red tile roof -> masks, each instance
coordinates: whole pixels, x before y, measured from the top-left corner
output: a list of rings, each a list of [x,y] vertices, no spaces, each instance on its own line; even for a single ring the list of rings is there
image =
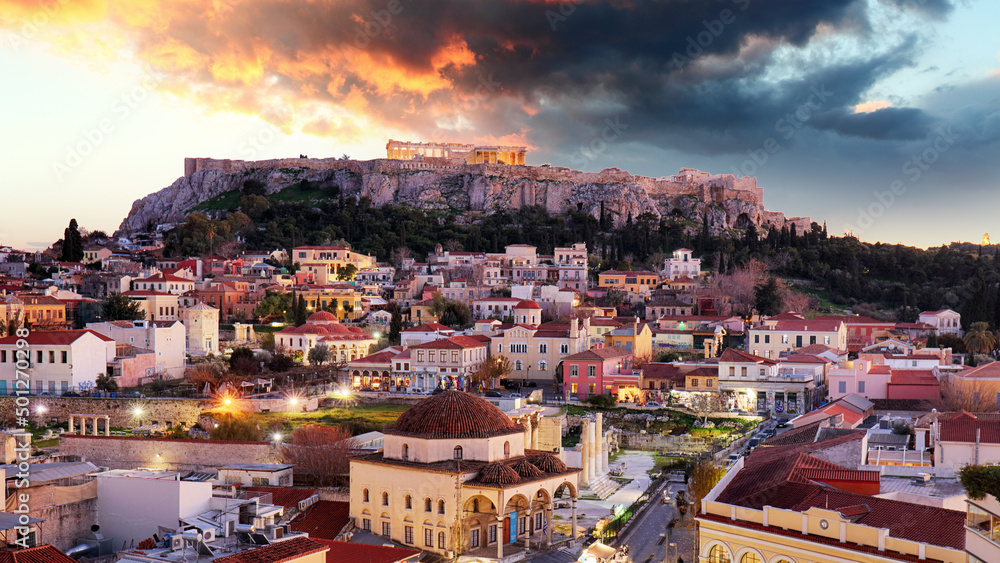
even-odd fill
[[[447,331],[453,334],[454,330],[444,325],[437,323],[428,323],[404,329],[403,332],[428,332]]]
[[[822,408],[821,406],[820,410],[831,416],[839,414],[843,414],[845,423],[853,425],[864,419],[864,414],[857,412],[838,403],[834,403]]]
[[[746,363],[750,363],[770,365],[774,365],[778,363],[777,361],[761,357],[731,348],[727,348],[719,358],[719,362]]]
[[[799,363],[822,364],[832,363],[832,360],[814,355],[810,354],[803,354],[799,353],[790,355],[782,359],[780,363]]]
[[[299,532],[307,532],[312,539],[319,539],[334,540],[349,521],[349,502],[341,502],[320,500],[291,522],[291,530]]]
[[[832,320],[828,321],[820,320],[780,320],[772,327],[756,327],[750,330],[762,330],[780,332],[780,331],[799,332],[807,331],[810,332],[838,332],[843,324],[840,320]]]
[[[483,347],[485,343],[478,339],[462,335],[438,339],[418,345],[411,346],[410,349],[461,349]]]
[[[101,334],[89,329],[83,329],[81,330],[63,330],[41,331],[32,331],[26,339],[30,346],[39,346],[43,345],[58,346],[70,345],[71,344],[88,333],[105,342],[113,342],[114,340]],[[15,345],[21,338],[15,335],[0,338],[0,345]]]
[[[539,310],[543,309],[538,305],[538,303],[532,300],[523,300],[515,305],[514,309],[535,309]]]
[[[1000,444],[1000,421],[993,417],[978,416],[964,411],[960,411],[949,418],[940,420],[940,440],[947,442],[957,442],[974,443],[976,439],[976,431],[979,430],[979,439],[980,443]]]
[[[392,424],[386,427],[383,432],[390,435],[414,436],[426,438],[486,438],[523,432],[524,428],[515,423],[497,407],[484,399],[462,391],[448,390],[421,401],[405,412]]]
[[[602,361],[617,358],[631,357],[633,355],[631,351],[613,346],[608,347],[591,349],[562,358],[565,361],[570,361],[581,360]]]
[[[271,544],[215,559],[215,563],[282,563],[295,560],[312,554],[326,552],[330,549],[327,545],[304,537],[300,537]]]
[[[288,508],[297,508],[298,503],[316,494],[316,489],[309,489],[285,487],[251,486],[241,487],[241,490],[253,493],[264,494],[270,493],[272,496],[272,504],[279,505]]]
[[[415,561],[421,553],[419,549],[404,549],[400,547],[392,547],[381,545],[373,545],[326,540],[317,538],[316,541],[330,548],[326,553],[326,563],[399,563],[405,561]]]
[[[0,563],[75,563],[75,560],[71,558],[61,551],[53,546],[47,544],[29,548],[0,552]]]
[[[892,369],[889,383],[895,385],[917,385],[940,386],[940,382],[934,374],[934,370],[910,370]]]
[[[816,478],[822,476],[832,481],[871,482],[878,477],[878,471],[851,470],[800,452],[824,443],[820,443],[759,450],[746,457],[744,466],[717,498],[718,502],[757,509],[767,506],[802,512],[814,507],[838,510],[842,508],[852,512],[854,507],[865,503],[871,509],[853,521],[858,524],[888,529],[891,536],[962,550],[965,537],[964,523],[965,513],[941,508],[879,498],[840,490],[827,484],[816,483]],[[921,522],[935,525],[914,525]],[[732,522],[743,527],[744,522]]]

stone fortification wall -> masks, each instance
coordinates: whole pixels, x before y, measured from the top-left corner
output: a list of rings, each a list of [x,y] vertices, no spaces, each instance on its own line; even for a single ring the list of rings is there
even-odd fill
[[[138,425],[132,410],[138,405],[142,405],[143,413],[140,421],[144,424],[154,423],[189,426],[197,422],[200,413],[213,407],[214,403],[209,400],[185,399],[136,399],[114,398],[60,397],[30,397],[30,408],[35,414],[40,406],[45,406],[45,412],[44,419],[66,422],[71,414],[109,415],[112,427],[128,427]],[[0,411],[5,412],[14,412],[14,397],[0,397]],[[79,429],[80,421],[76,419],[76,425]]]
[[[645,212],[699,220],[707,215],[713,232],[749,226],[784,225],[787,219],[780,213],[765,211],[762,190],[755,179],[724,174],[714,175],[686,168],[678,175],[657,178],[635,175],[615,167],[589,173],[563,167],[492,164],[462,164],[450,159],[428,158],[407,161],[390,159],[358,160],[295,158],[254,161],[185,158],[185,175],[166,188],[135,202],[118,231],[125,235],[145,229],[148,223],[178,222],[202,202],[241,187],[250,177],[262,182],[270,194],[307,180],[321,188],[337,186],[345,196],[370,198],[375,205],[406,204],[428,210],[463,209],[487,214],[529,206],[542,206],[552,214],[578,210],[597,215],[602,205],[618,225]]]
[[[60,440],[60,453],[81,456],[84,460],[113,469],[125,469],[146,468],[172,470],[199,470],[212,469],[235,463],[279,463],[280,447],[267,442],[233,442],[186,439],[170,439],[64,435]]]

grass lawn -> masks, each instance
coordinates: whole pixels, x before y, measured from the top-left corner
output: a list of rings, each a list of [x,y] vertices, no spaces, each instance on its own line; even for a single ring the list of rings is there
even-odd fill
[[[327,425],[346,424],[354,430],[378,430],[393,422],[404,412],[409,409],[410,405],[374,404],[361,404],[355,407],[320,409],[316,411],[305,413],[265,413],[257,415],[263,424],[281,423],[289,432],[299,426],[307,424],[323,424]]]
[[[220,194],[193,207],[189,212],[202,211],[212,211],[237,209],[241,198],[243,194],[240,190],[236,189]]]
[[[657,454],[654,457],[655,466],[649,471],[650,473],[661,472],[667,467],[679,462],[686,462],[685,457],[665,456]]]
[[[51,439],[36,441],[33,442],[33,445],[39,448],[43,448],[55,446],[59,444],[59,438],[51,438]]]

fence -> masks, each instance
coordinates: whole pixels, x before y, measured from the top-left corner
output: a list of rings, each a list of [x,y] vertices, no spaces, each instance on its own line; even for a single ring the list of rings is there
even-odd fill
[[[601,542],[609,545],[613,542],[617,541],[623,531],[649,500],[653,494],[664,482],[664,477],[652,481],[645,491],[642,493],[638,499],[620,513],[616,514],[613,519],[598,532],[597,537]]]

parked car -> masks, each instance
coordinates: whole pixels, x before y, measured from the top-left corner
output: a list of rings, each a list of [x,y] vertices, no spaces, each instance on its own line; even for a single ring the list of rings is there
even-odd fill
[[[668,503],[672,502],[672,498],[670,494],[669,490],[664,490],[662,496],[662,503]]]
[[[491,391],[486,391],[485,396],[488,397],[494,397],[494,398],[498,397],[502,397],[502,393],[498,391],[494,390],[489,390]]]
[[[521,398],[522,396],[520,393],[516,392],[512,393],[511,393],[507,396],[510,398]]]
[[[647,407],[656,408],[660,408],[664,407],[660,403],[653,401],[649,402],[647,402],[646,405]]]

